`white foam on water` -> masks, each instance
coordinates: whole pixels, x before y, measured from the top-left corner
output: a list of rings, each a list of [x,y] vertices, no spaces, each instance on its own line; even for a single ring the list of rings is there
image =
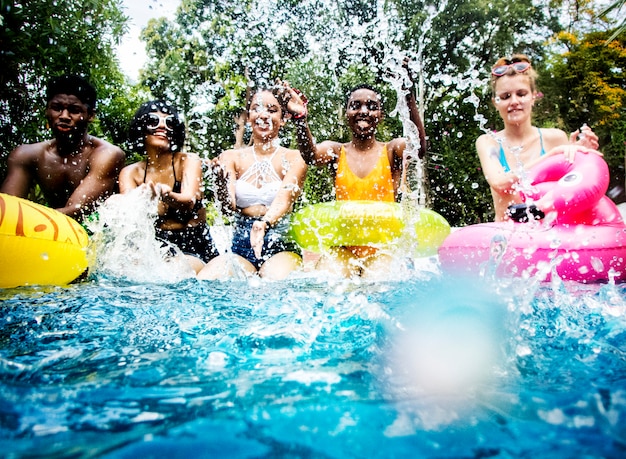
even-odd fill
[[[177,248],[156,238],[155,229],[158,202],[147,188],[139,187],[126,194],[113,195],[98,208],[98,220],[89,223],[89,228],[93,233],[90,243],[90,274],[98,276],[103,275],[141,283],[175,283],[195,275],[191,267]]]

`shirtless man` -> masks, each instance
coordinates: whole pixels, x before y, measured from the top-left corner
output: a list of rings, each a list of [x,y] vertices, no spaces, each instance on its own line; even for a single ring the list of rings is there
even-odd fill
[[[45,114],[54,138],[43,142],[18,146],[9,154],[7,175],[0,188],[0,192],[24,198],[28,197],[31,188],[35,183],[39,185],[49,206],[60,212],[80,221],[94,210],[98,202],[114,192],[119,172],[124,164],[125,154],[120,148],[88,134],[88,126],[95,116],[96,96],[95,88],[80,76],[66,75],[51,79],[48,85],[46,97],[47,102]]]

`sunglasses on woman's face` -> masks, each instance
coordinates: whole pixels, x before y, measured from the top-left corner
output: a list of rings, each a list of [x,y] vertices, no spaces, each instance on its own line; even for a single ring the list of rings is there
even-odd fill
[[[495,76],[500,77],[506,74],[509,68],[513,68],[516,73],[522,73],[527,71],[531,66],[531,64],[527,62],[516,62],[509,64],[501,65],[493,68],[491,73]]]
[[[150,130],[156,130],[160,125],[162,120],[164,121],[164,125],[167,130],[173,131],[175,126],[175,117],[172,115],[160,115],[152,113],[146,114],[145,123],[145,127]]]

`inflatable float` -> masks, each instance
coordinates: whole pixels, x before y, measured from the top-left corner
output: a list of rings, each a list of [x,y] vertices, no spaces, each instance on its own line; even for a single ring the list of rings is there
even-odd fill
[[[472,225],[455,230],[439,247],[439,259],[443,271],[466,274],[482,272],[488,268],[498,276],[538,276],[543,280],[550,280],[553,271],[562,279],[583,282],[622,281],[626,279],[626,226],[616,205],[605,195],[609,182],[609,172],[607,164],[599,154],[577,152],[573,163],[568,162],[564,155],[549,156],[527,172],[532,188],[521,196],[527,206],[541,199],[541,203],[552,202],[551,206],[544,219],[535,220],[530,215],[526,223],[511,221]]]
[[[363,201],[335,201],[311,205],[303,208],[293,214],[291,222],[291,236],[301,247],[314,252],[321,252],[331,247],[346,246],[386,246],[402,236],[405,226],[401,204],[393,202]],[[436,255],[439,246],[450,232],[450,226],[442,216],[430,209],[419,209],[415,223],[414,230],[410,235],[417,243],[416,255],[421,256]]]
[[[80,224],[71,218],[55,210],[24,199],[0,193],[0,288],[9,288],[28,285],[65,285],[74,280],[84,272],[88,265],[85,250],[89,242],[87,233]]]

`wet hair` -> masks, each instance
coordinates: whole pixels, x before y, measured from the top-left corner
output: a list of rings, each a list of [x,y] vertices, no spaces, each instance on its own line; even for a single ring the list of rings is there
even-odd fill
[[[97,93],[95,88],[84,78],[77,75],[68,74],[51,78],[47,85],[46,96],[46,103],[59,94],[63,94],[74,95],[84,104],[88,107],[89,114],[95,112],[97,100]]]
[[[265,87],[257,89],[246,102],[246,113],[249,113],[251,107],[254,100],[257,95],[264,92],[268,92],[272,94],[276,98],[278,102],[278,106],[280,107],[281,111],[281,118],[285,118],[288,112],[281,102],[280,94],[283,88],[279,86],[274,86],[270,87]]]
[[[532,93],[537,91],[537,83],[536,83],[538,75],[532,66],[530,58],[523,54],[513,54],[510,58],[502,57],[495,62],[491,69],[501,66],[521,62],[526,62],[530,64],[530,68],[522,73],[518,73],[514,68],[510,68],[502,76],[491,75],[490,85],[493,94],[495,94],[495,88],[497,80],[503,76],[514,76],[519,74],[527,76]]]
[[[353,93],[361,89],[369,90],[375,93],[378,96],[382,109],[383,105],[383,98],[381,92],[369,84],[359,84],[349,89],[349,90],[344,93],[344,107],[347,107],[349,99]]]
[[[146,126],[148,113],[160,112],[174,116],[174,127],[172,131],[170,146],[170,152],[176,152],[181,151],[184,144],[186,132],[185,126],[181,121],[179,117],[179,113],[175,106],[168,102],[163,100],[154,100],[146,102],[139,107],[130,123],[129,132],[129,143],[132,151],[142,154],[146,154],[145,139],[148,131]]]

